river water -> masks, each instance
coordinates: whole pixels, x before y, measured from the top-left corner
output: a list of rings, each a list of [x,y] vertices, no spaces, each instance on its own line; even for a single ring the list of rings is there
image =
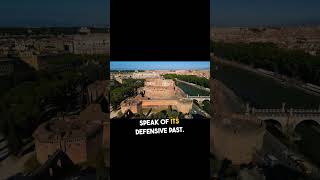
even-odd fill
[[[303,91],[293,87],[289,87],[278,82],[270,78],[259,75],[255,73],[251,72],[232,66],[219,63],[213,75],[217,79],[224,83],[228,87],[234,91],[236,95],[240,97],[244,102],[248,102],[257,108],[281,108],[283,102],[285,102],[287,108],[299,108],[318,109],[320,102],[320,97],[318,96],[308,94]]]
[[[211,93],[200,89],[187,84],[186,83],[176,82],[176,85],[180,88],[187,94],[191,96],[199,96],[197,95],[204,96],[209,96],[210,94]]]

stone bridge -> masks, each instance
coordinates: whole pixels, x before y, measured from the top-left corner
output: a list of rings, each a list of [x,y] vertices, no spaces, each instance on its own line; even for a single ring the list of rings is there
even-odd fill
[[[190,96],[188,94],[186,98],[189,99],[196,100],[200,103],[201,103],[206,100],[210,101],[210,96],[199,96],[201,95],[195,96]]]
[[[248,104],[247,103],[246,114],[255,117],[260,120],[265,121],[272,121],[277,122],[280,126],[281,124],[281,130],[285,131],[289,131],[293,132],[298,124],[299,124],[304,121],[311,121],[315,122],[320,125],[320,105],[318,109],[292,109],[294,108],[287,109],[285,108],[285,104],[282,104],[282,108],[278,109],[262,109],[250,108]]]

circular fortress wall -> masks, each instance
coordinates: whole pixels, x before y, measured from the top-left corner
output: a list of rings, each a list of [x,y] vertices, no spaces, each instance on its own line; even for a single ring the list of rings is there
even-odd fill
[[[233,164],[238,165],[250,163],[254,160],[254,156],[258,150],[262,149],[262,144],[265,131],[264,126],[259,123],[251,122],[246,121],[248,120],[239,119],[235,119],[231,120],[227,119],[223,119],[223,123],[211,123],[211,152],[215,154],[219,159],[227,159],[231,160]]]

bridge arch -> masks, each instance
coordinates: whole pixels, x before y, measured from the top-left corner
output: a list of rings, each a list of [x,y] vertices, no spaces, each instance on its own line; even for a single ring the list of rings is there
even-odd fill
[[[206,102],[210,103],[210,100],[206,100],[208,99],[202,101],[204,102],[202,103]]]
[[[266,128],[270,128],[275,127],[279,129],[280,130],[284,129],[283,128],[283,126],[279,120],[273,119],[265,119],[264,121],[263,119],[264,125],[265,123]]]
[[[319,132],[320,130],[320,125],[319,121],[311,119],[306,119],[302,120],[296,123],[293,128],[294,128],[294,132],[296,132],[300,130],[305,126],[314,126],[319,128]]]
[[[200,103],[197,99],[193,99],[193,103],[198,104],[196,105],[200,105]]]

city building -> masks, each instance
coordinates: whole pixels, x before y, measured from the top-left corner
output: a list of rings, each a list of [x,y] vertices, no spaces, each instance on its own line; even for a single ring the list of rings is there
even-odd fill
[[[9,75],[14,72],[14,60],[9,58],[0,58],[0,76],[7,75]]]
[[[132,78],[135,79],[143,79],[156,78],[160,78],[160,74],[156,72],[135,72],[132,74]]]
[[[88,34],[92,31],[87,27],[82,27],[79,29],[79,33],[84,33]]]
[[[71,48],[74,54],[108,54],[110,51],[110,35],[106,33],[98,33],[94,34],[81,35],[79,34],[73,36],[72,44],[74,46]]]
[[[226,42],[230,43],[237,42],[243,42],[247,43],[252,42],[270,42],[284,48],[295,49],[301,49],[308,53],[314,55],[319,54],[320,50],[320,27],[309,27],[268,27],[254,28],[232,27],[234,28],[212,27],[210,34],[212,40],[219,42]]]

